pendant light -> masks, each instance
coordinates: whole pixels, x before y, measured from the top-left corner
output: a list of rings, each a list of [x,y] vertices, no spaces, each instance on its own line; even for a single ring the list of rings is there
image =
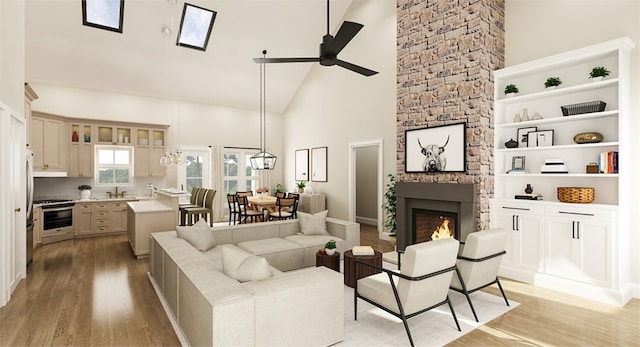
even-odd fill
[[[277,157],[267,151],[266,146],[266,72],[265,63],[261,61],[260,66],[260,152],[250,157],[251,166],[253,170],[273,170],[277,161]],[[266,58],[267,51],[263,49],[263,58]]]

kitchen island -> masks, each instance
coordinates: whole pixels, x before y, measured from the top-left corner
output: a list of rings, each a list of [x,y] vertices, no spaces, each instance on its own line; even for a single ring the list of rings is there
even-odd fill
[[[149,235],[154,232],[175,230],[178,223],[178,213],[179,199],[184,196],[189,196],[189,193],[164,191],[160,190],[157,194],[157,198],[128,202],[127,205],[128,240],[135,256],[140,259],[149,257]]]

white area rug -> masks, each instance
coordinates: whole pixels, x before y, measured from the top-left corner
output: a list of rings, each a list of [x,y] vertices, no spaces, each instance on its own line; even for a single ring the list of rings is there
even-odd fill
[[[479,291],[470,295],[480,322],[476,322],[470,307],[464,295],[450,290],[449,295],[462,331],[458,331],[447,304],[408,319],[408,323],[415,346],[442,346],[456,339],[500,315],[519,305],[516,301],[509,300],[510,306],[506,306],[502,297]],[[334,346],[409,346],[409,341],[404,326],[401,320],[370,304],[360,299],[358,301],[358,320],[354,322],[353,289],[345,286],[345,339]],[[395,265],[383,262],[385,268],[396,269]]]

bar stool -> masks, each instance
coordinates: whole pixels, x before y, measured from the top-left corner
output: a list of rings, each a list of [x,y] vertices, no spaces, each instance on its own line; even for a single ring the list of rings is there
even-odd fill
[[[213,206],[216,190],[212,189],[205,189],[203,205],[204,206],[187,208],[184,209],[186,218],[188,225],[193,225],[193,223],[197,222],[201,217],[209,221],[210,226],[213,226]]]

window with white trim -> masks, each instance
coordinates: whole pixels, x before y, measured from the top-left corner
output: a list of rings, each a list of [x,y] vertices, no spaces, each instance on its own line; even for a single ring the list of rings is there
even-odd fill
[[[250,161],[250,157],[258,152],[258,150],[252,149],[225,148],[223,157],[224,163],[224,192],[225,196],[229,193],[234,194],[239,191],[253,191],[259,186],[260,178],[257,170],[252,170]]]
[[[133,185],[133,146],[96,145],[95,148],[94,163],[95,171],[94,175],[95,179],[95,186],[100,187],[105,187]]]

